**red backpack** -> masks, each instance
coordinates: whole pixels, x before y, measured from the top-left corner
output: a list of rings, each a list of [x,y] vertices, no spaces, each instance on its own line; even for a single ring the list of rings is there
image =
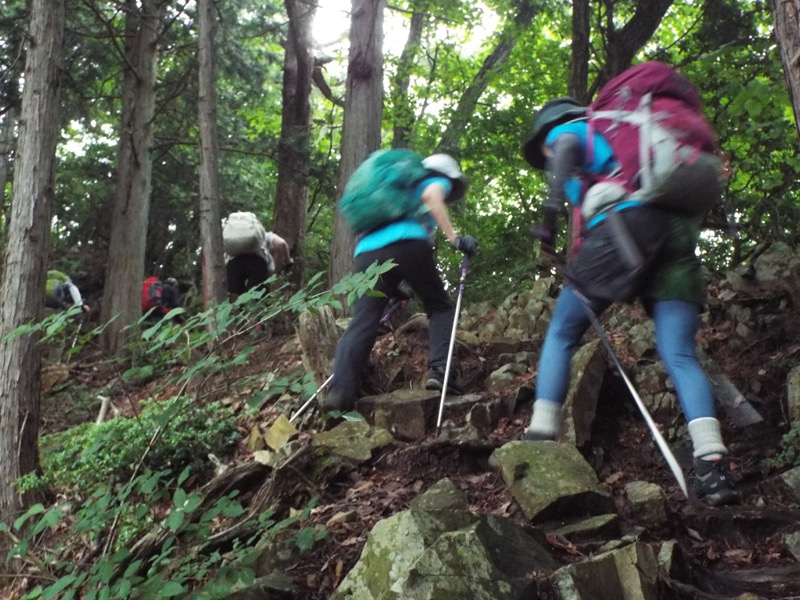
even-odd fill
[[[721,195],[723,165],[716,153],[718,140],[703,114],[700,96],[688,79],[663,62],[650,61],[632,67],[610,80],[601,90],[587,113],[590,130],[600,132],[611,146],[619,166],[614,172],[587,182],[589,187],[582,203],[582,213],[588,219],[605,208],[629,198],[656,204],[687,214],[700,215],[718,203]]]
[[[160,307],[161,287],[161,283],[158,277],[150,277],[143,282],[142,290],[141,307],[143,313],[155,307]]]

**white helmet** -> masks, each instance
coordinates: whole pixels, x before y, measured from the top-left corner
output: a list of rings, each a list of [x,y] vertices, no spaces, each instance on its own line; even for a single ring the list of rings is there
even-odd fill
[[[422,165],[427,169],[448,177],[453,182],[453,189],[446,199],[448,203],[456,202],[464,197],[467,187],[467,179],[460,167],[459,163],[454,158],[447,154],[440,153],[429,156],[422,160]]]

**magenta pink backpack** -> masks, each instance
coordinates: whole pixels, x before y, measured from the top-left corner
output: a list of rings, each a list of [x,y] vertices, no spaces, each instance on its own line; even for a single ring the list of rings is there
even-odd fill
[[[703,113],[700,96],[688,79],[664,63],[652,61],[640,64],[628,69],[612,79],[605,85],[589,108],[588,119],[590,130],[601,133],[611,145],[619,166],[614,172],[591,180],[582,204],[583,217],[588,219],[612,205],[629,198],[655,204],[681,212],[694,215],[702,214],[719,202],[722,189],[722,162],[717,154],[717,140]]]

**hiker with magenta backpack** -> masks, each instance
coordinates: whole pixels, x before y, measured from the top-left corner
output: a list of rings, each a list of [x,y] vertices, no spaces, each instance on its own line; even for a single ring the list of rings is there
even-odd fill
[[[405,281],[422,302],[429,321],[429,367],[426,389],[442,389],[447,360],[450,334],[455,315],[455,309],[438,270],[431,240],[438,226],[455,249],[470,257],[477,252],[478,244],[472,236],[458,236],[450,220],[447,205],[463,199],[468,184],[458,162],[447,154],[435,154],[423,159],[409,149],[378,150],[369,156],[354,172],[347,184],[339,206],[342,216],[359,239],[354,252],[354,272],[363,272],[372,264],[392,260],[396,266],[381,275],[375,289],[383,295],[364,295],[355,303],[351,322],[336,345],[332,381],[321,405],[324,412],[352,410],[359,396],[362,372],[376,339],[382,315],[391,298],[397,296],[400,283]],[[454,384],[448,383],[448,391],[459,393]]]
[[[699,94],[685,77],[663,63],[647,62],[627,70],[607,83],[589,108],[568,97],[548,101],[538,113],[522,149],[525,159],[535,168],[549,172],[549,192],[542,225],[532,230],[545,254],[555,255],[557,224],[566,202],[573,206],[573,221],[581,232],[574,243],[566,272],[567,280],[556,303],[538,364],[536,397],[531,421],[522,440],[556,440],[561,426],[561,411],[569,386],[571,357],[591,322],[591,310],[597,317],[615,301],[631,302],[639,298],[654,322],[658,352],[675,386],[693,445],[696,496],[715,506],[738,500],[728,470],[727,451],[716,414],[712,387],[696,356],[695,341],[699,318],[705,303],[705,286],[695,249],[703,214],[720,200],[723,179],[715,135],[703,116]]]
[[[251,212],[240,211],[231,213],[223,222],[222,231],[228,290],[232,300],[257,286],[266,286],[266,281],[279,269],[292,263],[289,246],[282,237],[272,232],[267,232],[255,214]]]

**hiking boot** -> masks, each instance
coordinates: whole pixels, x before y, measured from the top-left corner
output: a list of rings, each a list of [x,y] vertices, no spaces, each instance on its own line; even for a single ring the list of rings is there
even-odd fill
[[[729,470],[727,460],[723,459],[713,460],[706,460],[698,458],[695,462],[695,473],[694,490],[698,499],[702,499],[711,506],[736,503],[739,499],[734,487]]]
[[[432,369],[428,372],[428,376],[425,387],[428,390],[442,390],[444,381],[444,370],[436,369]],[[451,372],[451,376],[448,381],[447,392],[454,395],[463,395],[463,390],[458,385],[454,383]]]

